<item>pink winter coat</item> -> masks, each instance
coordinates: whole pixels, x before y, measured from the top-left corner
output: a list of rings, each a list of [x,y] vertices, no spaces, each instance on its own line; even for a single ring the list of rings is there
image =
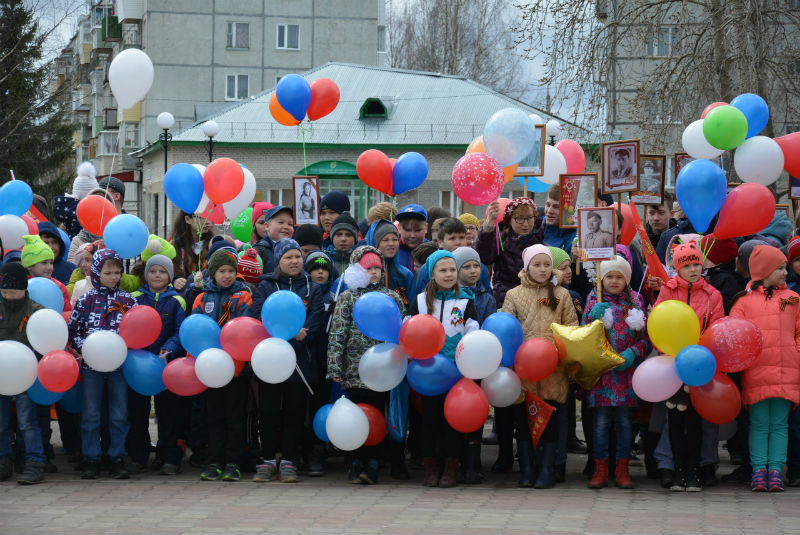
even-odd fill
[[[730,315],[742,317],[753,321],[759,328],[763,336],[763,349],[755,364],[743,372],[742,393],[743,404],[748,406],[769,398],[780,398],[789,400],[795,405],[800,404],[800,298],[797,293],[787,289],[785,284],[774,289],[771,297],[767,297],[762,286],[739,298],[731,309]]]
[[[654,306],[668,300],[678,300],[689,304],[695,312],[699,319],[702,333],[712,324],[725,316],[722,294],[702,278],[694,283],[690,283],[679,276],[675,276],[662,285],[658,298]]]

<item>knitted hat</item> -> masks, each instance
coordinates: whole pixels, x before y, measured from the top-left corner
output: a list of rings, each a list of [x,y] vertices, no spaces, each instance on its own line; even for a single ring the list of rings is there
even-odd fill
[[[702,237],[700,247],[701,251],[705,251],[706,258],[712,263],[716,265],[724,264],[730,262],[736,258],[738,251],[738,247],[734,239],[717,240],[712,233]]]
[[[553,261],[553,268],[556,269],[562,264],[566,261],[571,261],[571,256],[562,249],[558,247],[554,247],[550,246],[549,248]]]
[[[533,257],[539,254],[544,254],[548,256],[552,262],[553,257],[549,247],[541,244],[536,244],[528,247],[524,250],[522,254],[523,264],[523,270],[527,270],[529,264]]]
[[[749,273],[749,259],[755,247],[761,245],[769,245],[764,241],[756,239],[752,239],[740,244],[737,256],[737,260],[740,266]]]
[[[304,269],[308,274],[315,269],[321,268],[325,269],[332,274],[332,262],[329,256],[325,253],[321,251],[316,251],[309,254],[306,258],[304,264]]]
[[[145,249],[141,254],[142,261],[146,263],[156,254],[166,256],[169,260],[176,258],[177,253],[173,245],[166,240],[154,234],[151,234],[147,245]]]
[[[154,266],[159,266],[163,268],[168,272],[170,281],[174,278],[174,267],[171,259],[164,255],[160,254],[153,254],[147,261],[145,267],[144,274],[145,280],[150,269]]]
[[[775,212],[775,214],[768,226],[758,233],[769,238],[772,238],[779,242],[781,247],[787,243],[792,234],[793,226],[789,220],[785,212],[779,210]]]
[[[323,242],[323,232],[322,228],[316,225],[308,224],[303,224],[296,229],[295,235],[295,239],[301,247],[307,245],[315,245],[322,248]]]
[[[38,263],[48,260],[54,260],[54,254],[51,248],[43,241],[39,235],[24,235],[25,245],[22,250],[22,265],[26,268],[30,267]]]
[[[788,261],[786,257],[779,249],[766,245],[759,245],[754,248],[749,260],[749,271],[753,281],[760,281],[767,277],[780,266]]]
[[[21,263],[21,250],[12,250],[5,253],[3,260],[6,263],[14,262]]]
[[[683,267],[692,264],[702,264],[703,262],[701,252],[694,241],[691,242],[675,245],[672,250],[672,261],[674,269],[678,271]]]
[[[503,218],[503,223],[509,226],[513,211],[522,206],[528,206],[532,207],[534,218],[538,212],[538,208],[536,204],[532,199],[525,197],[518,197],[511,200],[505,207]]]
[[[441,249],[439,249],[431,254],[427,259],[425,263],[426,268],[430,279],[434,278],[433,277],[433,273],[435,266],[437,262],[444,258],[451,258],[455,260],[455,256],[451,252]]]
[[[350,211],[350,202],[349,198],[345,193],[338,191],[331,191],[322,197],[320,204],[320,211],[322,210],[329,209],[339,214]]]
[[[265,202],[255,202],[252,207],[253,208],[252,215],[252,224],[254,227],[258,218],[267,213],[270,209],[274,207],[273,203]]]
[[[382,263],[380,258],[376,253],[368,252],[363,255],[359,261],[359,265],[365,269],[368,269],[372,267],[377,267],[382,268]]]
[[[469,261],[476,260],[480,265],[480,258],[476,250],[470,247],[463,246],[455,249],[453,252],[456,262],[457,270],[461,271],[460,270],[463,266],[463,265]]]
[[[790,263],[800,256],[800,236],[794,236],[789,242],[787,246],[787,256]]]
[[[329,234],[333,237],[337,231],[344,230],[349,232],[353,235],[355,240],[358,240],[359,235],[358,224],[355,219],[351,216],[349,212],[343,212],[334,220]]]
[[[17,290],[27,290],[28,284],[28,274],[26,269],[20,264],[16,262],[5,262],[0,268],[0,289]]]
[[[261,260],[255,249],[249,248],[239,254],[237,271],[247,283],[258,284],[261,275],[263,270]]]
[[[373,233],[373,238],[374,246],[377,247],[380,243],[384,237],[385,237],[389,234],[396,234],[399,238],[399,233],[397,229],[393,223],[387,220],[379,220],[376,224],[375,229]]]
[[[231,250],[235,255],[237,252],[236,246],[232,243],[226,240],[221,236],[215,236],[211,241],[209,248],[208,254],[209,258],[216,252],[221,249],[224,248]]]
[[[482,225],[478,218],[474,215],[470,213],[464,213],[457,218],[466,225],[471,225],[475,226],[479,228]]]
[[[87,196],[92,190],[98,188],[99,185],[96,179],[96,171],[94,166],[89,162],[84,162],[78,166],[77,173],[77,177],[74,179],[72,187],[72,196],[80,200]]]
[[[615,272],[621,273],[624,277],[627,284],[630,284],[632,274],[632,270],[630,265],[626,259],[619,255],[616,255],[612,260],[602,261],[600,264],[600,269],[601,279],[605,277],[608,273]]]
[[[238,258],[234,252],[227,248],[221,248],[210,255],[208,266],[208,271],[211,279],[213,279],[217,270],[223,266],[229,266],[236,270],[237,270]]]
[[[282,238],[275,243],[274,248],[274,257],[276,262],[279,262],[284,255],[291,250],[296,249],[302,253],[301,247],[296,240],[289,238]]]
[[[123,182],[119,179],[113,176],[108,176],[99,181],[99,187],[105,190],[113,191],[120,194],[123,199],[125,195],[125,186]]]

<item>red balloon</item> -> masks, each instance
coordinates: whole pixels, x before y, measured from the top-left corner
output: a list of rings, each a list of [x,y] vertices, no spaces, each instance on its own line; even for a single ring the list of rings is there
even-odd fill
[[[573,140],[568,139],[564,139],[555,144],[555,148],[564,156],[567,164],[567,173],[572,174],[583,173],[585,169],[585,162],[586,164],[585,154],[580,144]]]
[[[208,389],[197,377],[195,371],[195,359],[190,356],[175,359],[167,364],[162,374],[162,378],[167,389],[177,395],[184,396],[194,396]]]
[[[112,203],[104,197],[97,195],[88,195],[78,203],[76,211],[77,218],[81,226],[90,233],[101,236],[107,223],[117,215],[116,209]]]
[[[452,174],[452,183],[454,191],[458,197],[467,203],[474,205],[485,205],[498,198],[505,184],[505,176],[504,171],[497,160],[485,153],[473,152],[461,157],[455,165]]]
[[[739,413],[741,406],[741,396],[739,390],[731,379],[722,373],[717,371],[713,379],[704,385],[697,387],[690,387],[690,398],[693,406],[701,417],[714,424],[725,424],[734,420]]]
[[[128,347],[134,349],[142,349],[148,347],[154,343],[160,335],[162,328],[162,321],[160,315],[154,308],[147,306],[135,306],[123,314],[120,324],[119,331],[120,336],[124,339]]]
[[[356,167],[359,178],[369,187],[388,195],[393,196],[392,189],[392,167],[388,157],[381,151],[374,149],[369,149],[361,154],[358,159]]]
[[[763,344],[763,335],[755,323],[745,318],[730,316],[718,320],[707,329],[701,337],[699,343],[710,350],[714,354],[717,364],[717,370],[726,373],[742,371],[750,367],[757,359],[761,353]]]
[[[404,353],[416,359],[428,359],[437,354],[444,346],[446,339],[444,327],[435,317],[427,314],[418,314],[408,319],[402,326],[399,333],[399,344]]]
[[[622,204],[620,209],[617,202],[611,205],[622,212],[623,218],[623,225],[620,240],[620,244],[628,246],[636,236],[636,229],[630,205],[626,204]]]
[[[356,404],[360,407],[367,417],[369,424],[369,434],[363,446],[375,446],[381,443],[385,438],[388,432],[386,420],[382,412],[372,405],[365,403]]]
[[[713,103],[708,105],[703,111],[701,115],[701,118],[705,118],[711,110],[720,106],[724,106],[729,104],[725,102],[715,102]]]
[[[78,379],[79,375],[79,367],[77,361],[71,353],[61,350],[55,350],[44,355],[40,361],[38,367],[38,377],[41,384],[46,390],[57,393],[65,392],[74,386]]]
[[[35,235],[39,234],[38,224],[33,218],[25,214],[24,213],[21,217],[26,224],[28,228],[28,234]]]
[[[470,433],[482,428],[489,414],[489,404],[487,396],[483,391],[472,379],[462,378],[449,391],[444,402],[444,411],[445,417],[450,426],[457,431],[464,433]]]
[[[784,154],[784,168],[791,176],[800,178],[800,132],[796,132],[783,136],[774,138],[781,148]]]
[[[531,381],[540,381],[551,375],[555,370],[559,361],[559,353],[555,345],[547,339],[541,338],[533,338],[526,341],[519,347],[515,356],[514,370],[522,380]]]
[[[296,119],[279,104],[277,97],[276,92],[273,92],[270,98],[269,107],[270,112],[274,119],[280,124],[287,126],[296,126],[301,122]]]
[[[205,209],[197,216],[208,220],[215,224],[222,225],[225,219],[224,206],[221,204],[217,204],[213,202],[209,202]]]
[[[766,186],[756,183],[744,183],[733,189],[728,195],[719,213],[718,222],[713,232],[716,238],[721,240],[755,234],[767,227],[774,217],[776,204],[774,196]]]
[[[239,317],[231,320],[225,324],[221,331],[221,341],[222,349],[228,353],[235,360],[246,362],[251,360],[253,350],[258,343],[270,337],[262,322],[250,317]]]
[[[497,201],[499,201],[500,209],[497,217],[496,218],[495,224],[498,224],[503,221],[505,213],[506,206],[511,202],[511,199],[505,198],[501,198]]]
[[[326,78],[320,78],[310,82],[311,96],[310,103],[306,113],[309,119],[313,121],[323,117],[329,114],[335,109],[339,102],[340,98],[340,91],[337,84],[333,80]]]
[[[229,158],[219,158],[209,163],[203,176],[204,180],[204,190],[209,199],[214,203],[221,204],[233,200],[241,191],[244,185],[244,172],[240,164]]]

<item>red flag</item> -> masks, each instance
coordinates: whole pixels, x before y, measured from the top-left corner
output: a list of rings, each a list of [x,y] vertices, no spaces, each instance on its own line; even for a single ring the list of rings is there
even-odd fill
[[[527,391],[525,393],[525,400],[527,411],[529,429],[534,446],[536,447],[555,409],[539,397]]]
[[[630,202],[632,213],[636,230],[640,237],[642,243],[642,247],[648,267],[647,274],[660,278],[664,282],[670,280],[663,265],[658,257],[652,244],[650,241],[645,228],[638,213],[638,211],[634,203]]]
[[[48,221],[48,219],[37,209],[35,205],[31,205],[27,214],[28,215],[35,220],[37,224]]]

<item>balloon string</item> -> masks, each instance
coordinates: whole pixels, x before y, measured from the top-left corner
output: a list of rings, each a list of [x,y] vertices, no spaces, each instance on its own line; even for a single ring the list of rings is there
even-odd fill
[[[15,175],[13,170],[10,170],[11,180],[16,180]]]
[[[108,192],[111,182],[110,178],[113,178],[113,170],[117,153],[118,148],[119,148],[122,131],[123,131],[125,126],[125,122],[124,118],[118,130],[118,135],[117,140],[115,145],[115,149],[112,154],[112,158],[108,178],[109,176],[105,189],[105,195],[108,199]],[[104,214],[106,203],[103,203],[102,205],[100,222],[102,230],[104,219]],[[102,231],[101,235],[102,238]]]
[[[198,243],[201,244],[200,248],[200,252],[198,254],[198,272],[202,272],[202,263],[201,265],[202,258],[202,233],[200,225],[200,217],[196,214],[192,214],[193,219],[195,223],[195,227],[198,235]]]
[[[304,162],[304,174],[308,175],[308,168],[306,151],[305,132],[305,127],[304,127],[301,122],[300,127],[302,138],[303,158]]]
[[[708,255],[708,254],[717,240],[716,235],[711,242],[711,245],[707,244],[707,247],[703,249],[701,247],[702,260],[705,261]]]

